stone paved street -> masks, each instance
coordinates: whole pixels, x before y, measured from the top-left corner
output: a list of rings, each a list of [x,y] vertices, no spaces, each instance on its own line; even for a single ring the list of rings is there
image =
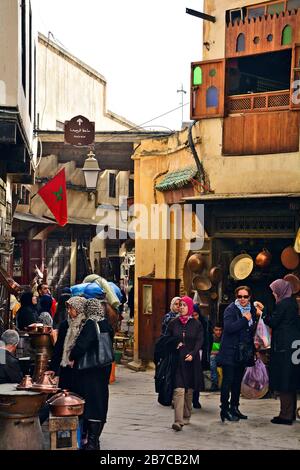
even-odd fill
[[[283,449],[300,449],[300,420],[292,426],[273,425],[269,422],[272,417],[278,415],[279,405],[279,400],[271,399],[251,400],[241,399],[241,411],[249,415],[248,420],[235,423],[221,423],[219,416],[219,394],[204,392],[201,397],[202,409],[193,411],[191,423],[178,433],[172,430],[173,412],[170,407],[164,407],[158,404],[154,388],[154,371],[136,372],[118,365],[116,374],[117,378],[116,382],[110,386],[110,400],[108,422],[101,437],[101,446],[103,450],[190,450],[213,449]]]

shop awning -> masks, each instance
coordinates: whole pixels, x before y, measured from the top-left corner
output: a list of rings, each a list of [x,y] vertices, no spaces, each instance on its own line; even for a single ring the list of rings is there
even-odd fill
[[[15,212],[14,215],[14,219],[16,219],[27,222],[39,223],[48,224],[55,224],[56,222],[50,219],[45,218],[41,216],[34,215],[29,213]]]
[[[202,202],[206,203],[209,202],[213,202],[223,200],[253,199],[276,198],[300,198],[300,193],[268,193],[262,194],[244,193],[242,194],[200,194],[196,196],[185,197],[183,200],[185,202]]]
[[[51,224],[56,224],[55,220],[48,219],[44,217],[26,213],[16,212],[14,214],[14,218],[26,222],[34,223]],[[82,218],[68,217],[68,225],[76,225],[93,226],[97,226],[99,223],[99,228],[103,228],[106,226],[92,219]],[[127,233],[126,229],[110,226],[111,229],[119,232],[123,232]],[[129,235],[134,236],[133,232],[130,232]]]

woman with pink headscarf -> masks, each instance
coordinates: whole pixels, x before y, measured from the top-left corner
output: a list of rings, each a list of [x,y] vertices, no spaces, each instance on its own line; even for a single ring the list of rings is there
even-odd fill
[[[299,388],[300,376],[300,367],[295,360],[295,351],[299,344],[295,346],[294,342],[300,339],[300,318],[298,314],[298,306],[296,301],[292,294],[292,289],[290,283],[282,279],[278,279],[271,283],[270,287],[275,298],[276,304],[275,309],[270,316],[264,318],[265,323],[269,325],[272,329],[271,353],[270,362],[270,388],[280,394],[280,414],[270,421],[275,424],[291,425],[296,418],[297,396],[297,388]]]
[[[199,352],[203,343],[203,331],[201,323],[196,320],[192,317],[193,311],[193,300],[186,296],[181,298],[180,303],[179,316],[171,321],[168,326],[166,333],[167,336],[172,336],[176,338],[177,345],[176,349],[177,353],[177,363],[174,380],[174,387],[173,398],[175,417],[172,427],[175,431],[181,431],[183,426],[189,424],[192,406],[193,389],[200,390],[203,384],[201,382],[203,378],[201,371],[200,357]]]

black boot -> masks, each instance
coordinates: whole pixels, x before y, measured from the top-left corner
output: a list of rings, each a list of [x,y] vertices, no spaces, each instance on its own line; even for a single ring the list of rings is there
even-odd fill
[[[198,391],[194,391],[193,394],[193,408],[197,409],[201,409],[201,405],[199,401],[200,393]]]
[[[222,422],[226,421],[224,420],[233,421],[239,421],[239,418],[235,415],[231,414],[228,410],[221,410],[220,415]]]
[[[81,436],[80,449],[84,449],[86,447],[87,443],[88,424],[88,420],[82,418],[81,423]]]
[[[88,420],[88,439],[86,447],[85,445],[85,450],[100,450],[100,443],[99,439],[105,423],[101,421],[93,420]]]
[[[244,420],[248,418],[247,416],[243,414],[239,411],[238,406],[231,406],[230,411],[230,413],[234,416],[238,417],[240,419],[244,419]]]

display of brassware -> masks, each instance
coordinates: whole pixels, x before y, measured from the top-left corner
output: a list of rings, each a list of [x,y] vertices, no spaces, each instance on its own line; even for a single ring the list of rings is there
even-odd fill
[[[56,393],[61,389],[58,386],[57,380],[54,376],[54,371],[45,371],[38,382],[33,382],[31,376],[27,375],[23,378],[21,382],[16,388],[18,390],[24,390],[35,392],[40,392],[49,394],[52,393]]]

